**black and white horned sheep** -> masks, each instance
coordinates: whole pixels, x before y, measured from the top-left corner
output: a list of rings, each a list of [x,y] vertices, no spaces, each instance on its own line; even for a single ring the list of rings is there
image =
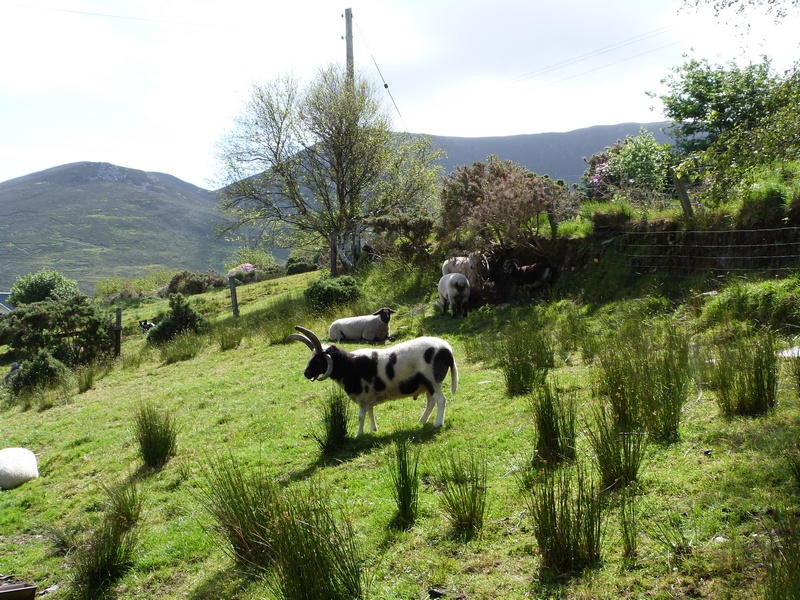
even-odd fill
[[[458,371],[451,346],[443,339],[432,337],[421,337],[381,349],[366,348],[348,352],[333,344],[323,347],[314,332],[296,325],[297,334],[291,334],[285,339],[303,342],[312,351],[312,355],[304,370],[304,376],[311,381],[321,381],[328,378],[334,380],[359,407],[359,420],[358,435],[363,434],[365,417],[368,413],[372,432],[377,430],[373,409],[376,405],[389,400],[427,393],[427,403],[419,423],[427,423],[435,403],[438,409],[434,427],[441,427],[444,421],[446,398],[442,390],[442,384],[449,370],[451,379],[451,393],[455,395],[458,385]]]
[[[443,314],[447,313],[449,304],[452,313],[452,317],[455,318],[460,314],[466,317],[468,312],[471,285],[466,276],[460,273],[451,273],[442,276],[438,283],[438,292]]]
[[[329,340],[334,341],[364,341],[375,342],[384,341],[389,338],[389,324],[391,315],[397,312],[385,306],[371,315],[341,318],[333,322],[329,329]]]

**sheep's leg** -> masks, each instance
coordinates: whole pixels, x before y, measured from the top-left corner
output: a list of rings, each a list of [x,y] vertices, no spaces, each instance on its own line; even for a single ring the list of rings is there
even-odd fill
[[[435,400],[437,405],[437,414],[434,426],[438,428],[442,426],[444,421],[446,401],[446,398],[442,391],[437,391],[434,395]],[[432,399],[430,402],[434,401]]]
[[[359,405],[359,411],[358,415],[359,423],[357,437],[363,435],[364,423],[367,409],[364,405]]]
[[[423,413],[419,421],[420,424],[423,424],[427,422],[429,418],[435,404],[435,400],[433,396],[428,393],[427,396],[427,403],[426,408]],[[438,415],[437,420],[438,422]]]
[[[371,432],[373,432],[377,431],[377,426],[376,421],[374,415],[374,410],[372,406],[368,407],[368,412],[370,419],[371,428]]]

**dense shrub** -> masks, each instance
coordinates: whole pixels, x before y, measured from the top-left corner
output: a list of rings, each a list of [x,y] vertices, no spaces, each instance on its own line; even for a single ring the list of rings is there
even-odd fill
[[[164,319],[149,331],[147,337],[148,342],[155,344],[162,344],[170,341],[182,333],[186,332],[201,333],[207,328],[207,323],[204,317],[197,312],[185,299],[181,294],[171,294],[169,300],[169,311]]]
[[[311,261],[311,257],[300,257],[290,256],[287,261],[286,266],[286,274],[289,275],[313,271],[317,270],[317,264]]]
[[[0,344],[7,344],[20,361],[33,358],[43,349],[70,368],[91,363],[109,356],[113,350],[110,315],[82,295],[76,295],[62,301],[49,298],[42,301],[22,305],[0,319]]]
[[[8,302],[15,306],[43,301],[47,299],[66,300],[80,293],[77,282],[69,279],[57,272],[43,269],[34,274],[31,274],[18,278],[12,287]]]
[[[56,383],[65,375],[67,368],[63,363],[55,358],[45,349],[41,349],[33,358],[22,363],[19,370],[10,380],[11,391],[16,395],[39,388],[51,386]]]
[[[304,291],[304,295],[308,303],[315,309],[326,309],[341,304],[345,304],[359,299],[361,295],[361,291],[356,280],[352,277],[346,275],[341,277],[320,279],[310,284]]]
[[[219,288],[227,285],[227,279],[219,273],[213,270],[209,270],[203,273],[194,273],[187,271],[183,271],[174,275],[167,288],[167,292],[171,294],[194,295],[202,293],[211,288]]]

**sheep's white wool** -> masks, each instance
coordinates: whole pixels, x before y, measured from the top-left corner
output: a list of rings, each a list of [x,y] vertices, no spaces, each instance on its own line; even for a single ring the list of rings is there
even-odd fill
[[[39,474],[35,454],[29,450],[24,448],[7,448],[0,450],[0,489],[12,489],[32,479],[37,478]]]

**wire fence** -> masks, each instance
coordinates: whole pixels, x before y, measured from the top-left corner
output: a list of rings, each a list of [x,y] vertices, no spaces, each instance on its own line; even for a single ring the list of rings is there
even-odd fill
[[[631,268],[632,272],[646,274],[659,273],[663,276],[691,276],[698,273],[723,274],[757,274],[761,276],[783,277],[798,272],[800,268],[800,228],[786,227],[784,228],[722,231],[648,231],[619,233],[600,243],[602,259],[597,261],[611,267],[608,259],[618,264],[612,266]]]

